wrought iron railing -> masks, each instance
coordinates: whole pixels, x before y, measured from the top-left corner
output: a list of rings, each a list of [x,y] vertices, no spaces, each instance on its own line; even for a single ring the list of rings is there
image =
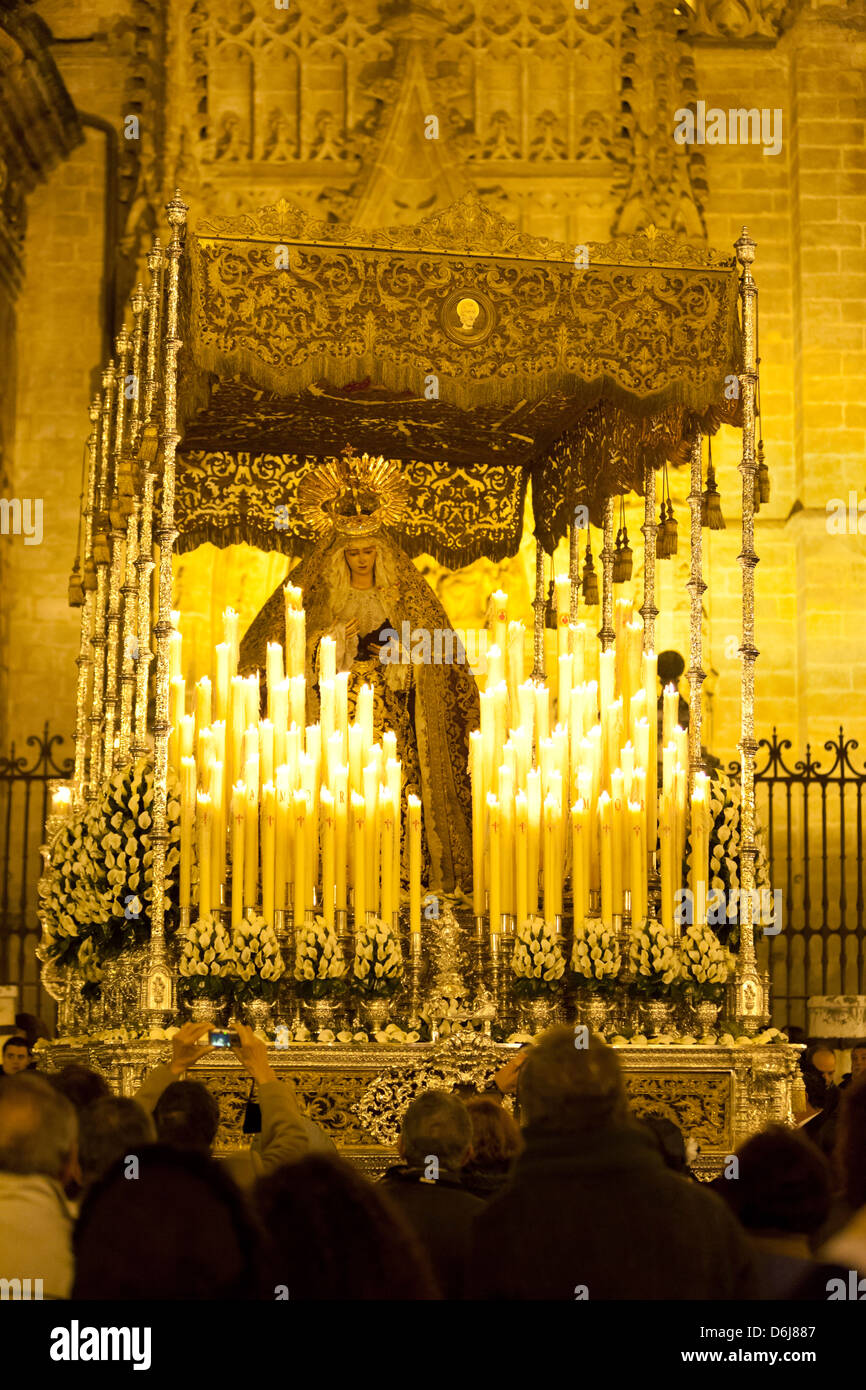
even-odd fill
[[[53,1002],[41,988],[36,950],[40,931],[37,913],[36,886],[41,873],[40,853],[52,782],[70,777],[73,769],[73,759],[57,762],[56,751],[66,740],[59,734],[50,735],[47,722],[41,735],[28,736],[25,747],[36,751],[18,756],[14,742],[8,757],[0,756],[0,983],[17,985],[19,989],[19,1008],[48,1020],[53,1016]]]
[[[782,891],[782,924],[778,934],[759,937],[759,958],[771,976],[774,1023],[807,1026],[807,1001],[810,995],[866,994],[866,951],[864,947],[864,890],[863,803],[866,769],[855,767],[850,756],[859,746],[858,739],[846,738],[840,726],[838,737],[823,743],[829,759],[814,759],[810,743],[803,758],[791,764],[786,757],[792,746],[790,739],[780,739],[774,727],[771,739],[759,740],[755,780],[757,821],[764,831],[769,855],[771,887]]]

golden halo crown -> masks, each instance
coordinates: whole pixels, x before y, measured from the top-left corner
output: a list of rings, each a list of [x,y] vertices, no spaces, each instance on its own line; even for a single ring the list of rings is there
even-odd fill
[[[350,539],[372,536],[384,526],[392,526],[400,520],[406,508],[408,489],[400,474],[400,461],[362,454],[359,458],[348,445],[340,458],[327,460],[316,467],[299,486],[297,508],[300,519],[318,536],[331,530]]]

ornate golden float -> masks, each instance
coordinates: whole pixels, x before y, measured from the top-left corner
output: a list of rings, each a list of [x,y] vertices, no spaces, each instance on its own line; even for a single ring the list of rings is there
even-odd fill
[[[754,1041],[769,1018],[768,988],[754,950],[755,819],[754,804],[754,515],[757,498],[754,244],[745,229],[728,257],[651,230],[618,242],[574,248],[527,236],[471,198],[412,227],[373,230],[315,221],[285,202],[251,215],[186,227],[186,208],[178,193],[167,206],[171,240],[152,244],[149,288],[137,287],[93,406],[81,550],[70,584],[70,600],[81,607],[74,776],[58,793],[47,832],[46,865],[71,818],[82,816],[137,759],[154,759],[146,881],[154,885],[136,933],[105,972],[99,1004],[82,999],[83,971],[45,959],[44,984],[59,1002],[62,1040],[49,1049],[51,1066],[83,1052],[126,1092],[165,1049],[164,1031],[177,1017],[177,964],[166,922],[172,838],[169,820],[170,661],[173,553],[210,541],[290,550],[308,539],[301,524],[274,527],[274,500],[293,518],[299,489],[312,468],[356,438],[370,452],[403,458],[410,499],[400,544],[452,566],[515,553],[530,481],[537,540],[534,676],[543,674],[545,554],[570,535],[572,618],[580,586],[577,507],[602,531],[601,650],[614,643],[615,496],[631,490],[644,496],[643,649],[655,648],[658,468],[670,461],[690,467],[689,786],[701,769],[703,437],[725,420],[742,428],[742,540],[740,940],[728,1011],[743,1036],[739,1044],[623,1046],[629,1085],[641,1106],[673,1115],[700,1142],[709,1165],[758,1123],[789,1116],[796,1049]],[[471,1024],[430,1042],[290,1043],[273,1054],[347,1150],[371,1162],[393,1138],[393,1110],[421,1078],[481,1082],[505,1055],[491,1034],[491,1018],[512,1029],[505,961],[489,956],[470,914],[466,928],[478,957],[464,984],[478,1004]],[[234,1063],[223,1058],[202,1068],[226,1096],[238,1097]],[[416,961],[408,983],[408,1023],[423,1015],[425,982]]]

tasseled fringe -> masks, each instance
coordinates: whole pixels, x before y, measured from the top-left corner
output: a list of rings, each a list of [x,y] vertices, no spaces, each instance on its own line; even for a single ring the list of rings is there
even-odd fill
[[[701,500],[701,525],[712,530],[726,529],[726,524],[722,513],[720,496],[716,481],[712,461],[708,464],[706,485]]]
[[[587,544],[582,580],[582,590],[585,603],[589,606],[597,606],[599,602],[599,595],[598,580],[595,572],[591,546]]]
[[[70,577],[68,587],[68,602],[70,607],[81,607],[84,603],[85,591],[80,572],[79,561],[76,557],[73,571]]]
[[[629,544],[627,528],[623,526],[617,532],[613,565],[613,583],[622,583],[631,580],[633,569],[633,552]]]

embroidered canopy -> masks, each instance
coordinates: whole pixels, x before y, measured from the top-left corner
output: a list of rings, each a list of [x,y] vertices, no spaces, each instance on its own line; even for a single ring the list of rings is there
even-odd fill
[[[177,496],[178,549],[240,541],[296,554],[310,539],[293,513],[298,484],[309,467],[346,447],[402,460],[412,500],[399,537],[409,554],[428,552],[450,566],[515,554],[522,534],[524,502],[530,478],[537,535],[552,550],[581,502],[598,521],[605,495],[642,490],[643,465],[679,460],[685,433],[697,421],[709,432],[738,412],[727,386],[741,367],[736,260],[653,229],[619,241],[575,247],[529,236],[470,196],[413,226],[374,230],[315,220],[284,201],[254,214],[202,222],[189,234],[182,268]]]

